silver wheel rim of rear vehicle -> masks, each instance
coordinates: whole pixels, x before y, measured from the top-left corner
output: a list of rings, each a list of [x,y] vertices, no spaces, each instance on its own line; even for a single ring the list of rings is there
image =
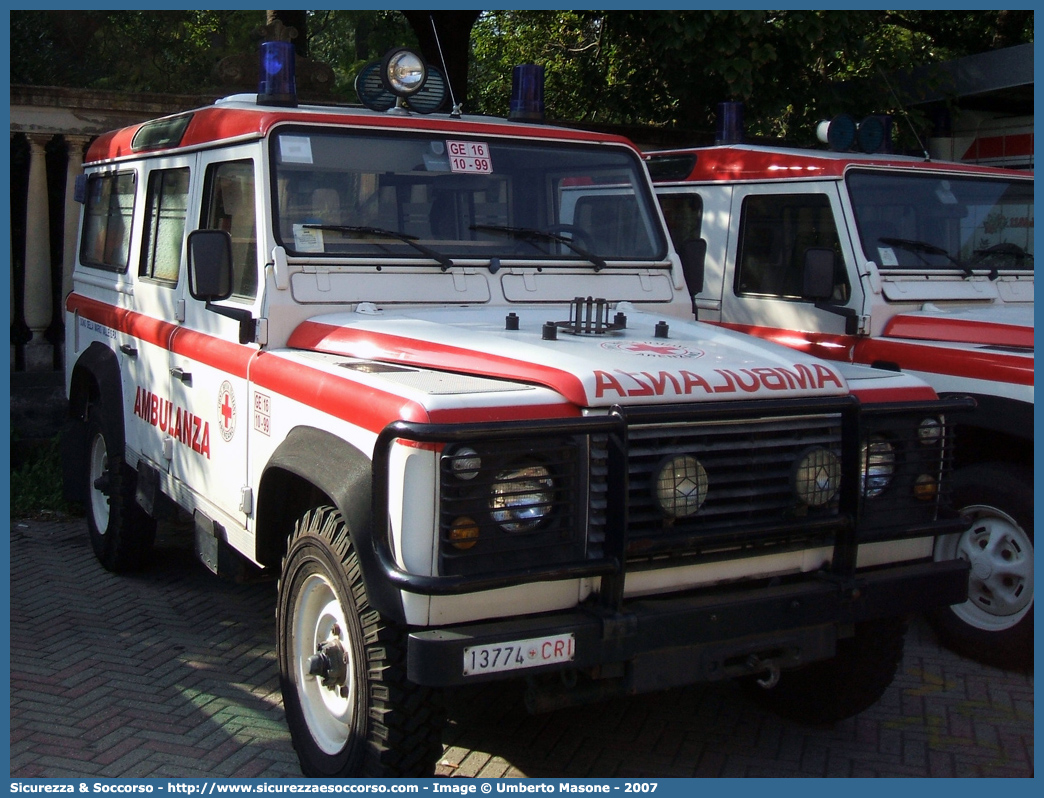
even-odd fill
[[[951,607],[954,614],[967,624],[984,631],[995,632],[1012,628],[1026,616],[1033,604],[1033,543],[1021,526],[1010,516],[995,507],[984,505],[971,505],[961,510],[974,521],[966,532],[941,537],[936,542],[935,559],[939,561],[960,558],[970,563],[969,596],[967,602]]]
[[[100,535],[104,535],[108,528],[110,509],[109,496],[95,486],[95,482],[106,475],[108,468],[108,460],[106,443],[102,434],[98,433],[91,439],[89,454],[90,511],[97,531]]]
[[[333,586],[324,574],[314,573],[306,577],[301,585],[294,610],[292,633],[292,654],[303,715],[316,745],[326,754],[335,755],[343,750],[351,732],[356,695],[351,648],[347,639],[347,625],[344,612]],[[347,675],[344,685],[324,686],[322,678],[309,674],[309,661],[323,643],[338,643],[345,653]]]

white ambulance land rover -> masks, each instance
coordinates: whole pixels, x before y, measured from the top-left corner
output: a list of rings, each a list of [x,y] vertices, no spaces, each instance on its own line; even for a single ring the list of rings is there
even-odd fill
[[[690,285],[697,317],[829,359],[899,369],[923,378],[942,395],[974,395],[978,408],[958,424],[954,493],[956,504],[974,521],[967,531],[937,539],[937,559],[963,558],[971,564],[968,601],[928,614],[941,637],[954,649],[994,664],[1024,667],[1033,661],[1033,231],[1033,177],[1031,173],[907,157],[736,145],[654,153],[648,162],[674,242],[695,241],[705,256],[701,279]]]
[[[663,320],[685,283],[639,152],[622,138],[495,119],[416,113],[436,103],[399,97],[394,68],[385,90],[363,82],[363,99],[382,110],[296,105],[248,94],[107,134],[93,143],[86,160],[79,259],[67,308],[70,473],[78,473],[91,544],[102,565],[117,572],[141,565],[165,514],[193,518],[196,552],[218,574],[278,576],[277,650],[287,720],[304,773],[314,776],[430,774],[441,749],[439,687],[526,677],[532,710],[722,678],[759,681],[765,701],[793,717],[833,722],[876,702],[896,673],[909,612],[966,598],[967,563],[932,559],[932,540],[965,524],[946,504],[953,442],[947,414],[969,403],[941,399],[916,377],[817,359],[749,336],[690,321]],[[601,185],[625,189],[608,200],[562,201],[573,187]]]

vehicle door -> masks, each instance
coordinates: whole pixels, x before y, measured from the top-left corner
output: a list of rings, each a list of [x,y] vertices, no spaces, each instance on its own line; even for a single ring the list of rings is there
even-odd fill
[[[194,228],[226,230],[231,236],[234,267],[233,296],[217,305],[239,312],[247,321],[219,314],[191,296],[185,279],[180,288],[186,313],[172,341],[170,365],[174,395],[184,414],[171,466],[176,478],[197,494],[197,502],[212,519],[219,521],[230,535],[246,527],[253,510],[248,478],[248,433],[249,426],[248,366],[258,349],[250,320],[258,315],[260,268],[256,221],[262,203],[255,188],[260,184],[255,148],[249,145],[198,154],[195,196],[198,200],[188,212]]]
[[[837,359],[847,340],[840,337],[856,333],[862,321],[864,296],[857,274],[853,245],[844,223],[839,195],[834,183],[795,183],[786,185],[758,184],[736,186],[732,197],[726,275],[722,297],[722,322],[760,334],[764,328],[806,333],[804,349],[822,357]],[[814,298],[805,282],[805,264],[810,257],[832,257],[833,277],[829,298]]]
[[[131,240],[131,268],[135,271],[132,311],[128,316],[128,326],[134,331],[133,340],[121,346],[124,368],[125,407],[133,408],[133,415],[128,415],[126,426],[128,446],[138,451],[163,472],[169,471],[176,420],[176,404],[171,385],[169,349],[173,335],[184,314],[184,304],[180,298],[179,285],[183,272],[183,245],[193,157],[166,157],[146,160],[141,171],[135,230]]]

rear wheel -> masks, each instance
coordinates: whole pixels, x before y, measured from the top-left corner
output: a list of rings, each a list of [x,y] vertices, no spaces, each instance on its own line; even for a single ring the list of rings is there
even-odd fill
[[[798,669],[782,672],[777,685],[765,690],[752,679],[744,679],[744,685],[756,701],[781,716],[804,723],[816,725],[829,725],[860,713],[875,704],[884,694],[893,681],[902,657],[907,623],[903,618],[888,618],[855,624],[855,636],[838,641],[836,654],[832,659],[813,663]]]
[[[280,580],[277,607],[277,643],[281,685],[288,724],[304,775],[313,777],[354,776],[386,777],[431,776],[441,752],[442,713],[435,690],[410,683],[406,678],[405,631],[369,606],[357,558],[341,514],[334,508],[326,505],[303,514],[292,533]]]
[[[927,616],[943,643],[959,653],[982,662],[1003,667],[1030,667],[1033,661],[1033,506],[1032,477],[1025,470],[1009,464],[987,463],[967,466],[956,473],[954,481],[954,504],[973,522],[966,532],[941,537],[935,542],[935,560],[964,559],[970,563],[969,598],[965,603],[936,609]]]
[[[156,521],[149,517],[136,501],[136,474],[123,460],[120,452],[116,450],[115,440],[97,411],[93,409],[89,412],[87,426],[87,467],[86,471],[87,525],[92,548],[98,560],[108,571],[121,572],[137,569],[142,565],[155,539]]]

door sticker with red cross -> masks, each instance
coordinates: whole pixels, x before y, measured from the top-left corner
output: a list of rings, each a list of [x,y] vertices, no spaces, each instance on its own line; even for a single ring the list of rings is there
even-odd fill
[[[218,427],[224,440],[228,442],[234,437],[236,423],[236,403],[232,385],[227,381],[223,381],[220,387],[218,395]]]

